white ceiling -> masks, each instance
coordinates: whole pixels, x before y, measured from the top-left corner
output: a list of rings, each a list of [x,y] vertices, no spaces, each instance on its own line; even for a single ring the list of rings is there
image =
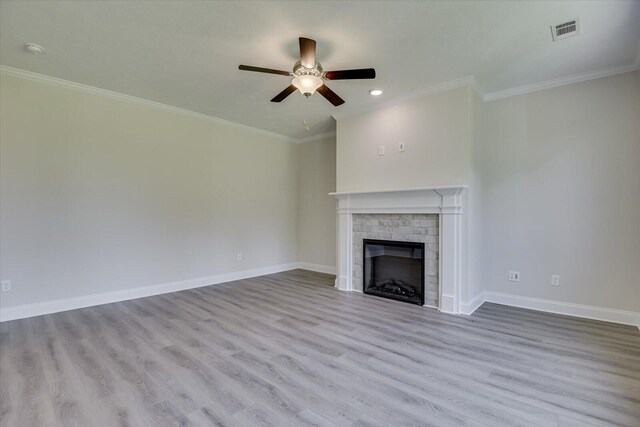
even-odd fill
[[[574,74],[630,65],[637,59],[640,36],[640,1],[372,1],[222,2],[186,1],[24,1],[4,0],[0,2],[0,64],[175,106],[295,138],[325,133],[334,129],[332,113],[370,107],[419,91],[434,85],[473,75],[485,92],[499,91]],[[302,35],[318,41],[318,59],[326,70],[375,67],[378,76],[376,80],[328,82],[328,86],[347,101],[342,107],[334,107],[317,93],[308,100],[296,92],[279,105],[268,101],[290,83],[286,77],[238,71],[237,66],[243,64],[288,70],[298,58],[297,38]],[[551,42],[550,25],[580,17],[581,35],[557,42]],[[35,56],[23,49],[25,41],[43,45],[46,54]],[[369,88],[384,88],[384,94],[376,99],[368,95]],[[307,119],[312,129],[306,134],[301,122]]]

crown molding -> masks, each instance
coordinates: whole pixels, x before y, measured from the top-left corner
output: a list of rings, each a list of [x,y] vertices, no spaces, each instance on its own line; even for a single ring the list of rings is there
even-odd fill
[[[300,142],[299,139],[238,123],[193,111],[145,99],[108,90],[45,75],[3,65],[0,65],[0,74],[16,77],[79,91],[126,102],[139,105],[143,105],[158,110],[175,113],[185,116],[209,121],[218,124],[234,128],[246,130],[256,134],[270,137],[289,142]]]
[[[607,77],[634,71],[640,69],[640,55],[633,64],[627,66],[611,68],[592,72],[581,73],[531,84],[494,92],[486,93],[483,97],[483,101],[491,101],[508,97],[515,96],[538,91],[557,87],[586,81],[604,77]]]
[[[343,111],[332,115],[334,119],[338,120],[374,111],[416,99],[436,94],[463,87],[473,87],[477,90],[480,90],[473,76],[467,76],[462,78],[448,81],[425,88],[404,96],[399,97],[377,104]]]
[[[482,100],[484,100],[485,93],[483,89],[479,84],[477,80],[473,75],[469,83],[469,88],[473,91],[474,91],[477,96]]]
[[[472,90],[485,102],[586,81],[640,70],[640,42],[638,52],[633,64],[621,67],[616,67],[598,71],[581,73],[499,91],[485,93],[473,75],[441,83],[375,105],[362,107],[333,114],[332,117],[337,120],[378,110],[397,104],[463,87],[468,87]],[[61,79],[3,65],[0,65],[0,74],[12,76],[72,89],[157,109],[213,122],[219,124],[249,131],[253,133],[274,138],[293,143],[302,143],[311,142],[336,135],[335,131],[310,136],[302,138],[296,138],[234,122],[197,112],[108,90]]]
[[[315,135],[313,135],[308,137],[296,139],[295,142],[298,143],[307,143],[316,141],[327,138],[334,137],[336,136],[336,131],[332,131],[324,133]]]
[[[617,67],[591,72],[586,72],[517,87],[504,90],[486,93],[480,85],[474,76],[470,76],[438,84],[415,92],[409,95],[392,99],[392,100],[372,106],[350,110],[334,114],[333,118],[338,120],[374,111],[415,99],[431,95],[466,86],[472,90],[485,102],[528,93],[586,81],[640,70],[640,43],[639,45],[638,54],[633,64],[621,67]]]

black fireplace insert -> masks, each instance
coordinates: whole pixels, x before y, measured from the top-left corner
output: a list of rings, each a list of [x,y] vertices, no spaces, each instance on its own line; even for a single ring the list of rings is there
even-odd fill
[[[363,239],[363,293],[416,304],[424,305],[424,298],[425,264],[424,260],[425,244],[417,242],[409,242]]]

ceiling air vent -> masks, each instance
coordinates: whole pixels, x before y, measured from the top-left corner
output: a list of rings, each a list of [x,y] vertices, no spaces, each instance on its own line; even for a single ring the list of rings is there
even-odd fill
[[[551,26],[552,37],[554,41],[578,35],[579,33],[579,21],[576,19],[574,20]]]

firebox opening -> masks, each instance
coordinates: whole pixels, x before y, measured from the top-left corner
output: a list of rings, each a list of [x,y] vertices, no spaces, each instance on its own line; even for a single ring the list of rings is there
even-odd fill
[[[416,304],[424,305],[424,283],[425,279],[424,260],[425,247],[424,243],[363,239],[363,293]]]

